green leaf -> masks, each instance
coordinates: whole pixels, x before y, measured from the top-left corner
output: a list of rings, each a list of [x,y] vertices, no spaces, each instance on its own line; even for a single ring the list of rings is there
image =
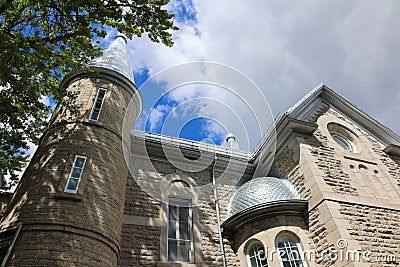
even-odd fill
[[[173,14],[169,14],[165,7],[169,0],[108,1],[96,0],[73,0],[69,1],[53,0],[22,0],[18,1],[0,1],[0,87],[0,175],[10,175],[12,180],[8,187],[18,182],[18,172],[27,164],[27,157],[28,141],[37,144],[40,136],[47,125],[48,115],[54,111],[39,101],[43,95],[50,95],[60,104],[71,111],[75,111],[74,100],[75,96],[59,87],[62,77],[73,70],[85,68],[89,60],[100,55],[100,49],[92,39],[96,35],[103,39],[106,34],[105,27],[115,27],[130,38],[134,35],[139,36],[146,32],[153,42],[161,42],[168,46],[173,46],[172,35],[169,31],[178,29],[173,23]]]

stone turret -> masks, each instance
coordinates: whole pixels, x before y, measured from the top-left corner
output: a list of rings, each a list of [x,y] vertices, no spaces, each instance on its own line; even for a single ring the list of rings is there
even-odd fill
[[[62,106],[58,107],[41,139],[37,150],[23,176],[5,213],[0,226],[1,230],[23,225],[5,266],[116,266],[119,253],[126,181],[128,174],[128,170],[124,159],[123,146],[130,142],[122,139],[122,127],[127,107],[133,97],[134,110],[128,119],[130,130],[142,110],[141,98],[134,82],[126,45],[126,37],[119,35],[104,53],[102,57],[94,60],[88,65],[93,72],[75,71],[66,76],[62,82],[61,87],[77,95],[76,101],[77,113],[71,113]]]

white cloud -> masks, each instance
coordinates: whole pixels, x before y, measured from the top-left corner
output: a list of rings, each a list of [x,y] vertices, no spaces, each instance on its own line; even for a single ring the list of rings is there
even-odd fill
[[[150,131],[154,131],[158,129],[162,123],[163,118],[168,114],[171,109],[171,107],[167,105],[157,105],[154,109],[153,108],[149,114],[148,122],[149,122]]]
[[[50,106],[51,102],[50,97],[48,96],[41,96],[39,100],[39,101],[47,106]]]
[[[400,32],[397,28],[400,18],[397,13],[400,8],[400,1],[348,0],[263,1],[193,0],[193,4],[186,0],[182,2],[192,14],[196,13],[196,20],[177,22],[181,28],[175,35],[175,46],[171,48],[152,43],[146,38],[136,38],[129,44],[133,58],[134,71],[139,71],[145,68],[149,68],[149,74],[153,75],[165,68],[190,61],[206,60],[223,63],[238,69],[255,81],[267,98],[275,115],[281,114],[322,81],[378,120],[400,133],[400,127],[395,116],[398,105],[398,98],[392,96],[399,94],[400,80],[398,73],[400,66]],[[193,90],[175,92],[174,96],[178,100],[187,99],[195,94]],[[222,117],[219,109],[213,109],[214,114],[207,114],[218,119]],[[223,93],[215,91],[213,97],[217,99],[223,99]],[[171,8],[176,8],[181,1],[173,1]],[[229,118],[224,118],[223,124],[229,124]]]
[[[215,143],[215,140],[217,143],[220,139],[222,142],[225,138],[227,133],[228,133],[226,129],[217,121],[211,120],[207,120],[207,121],[203,127],[203,131],[204,131],[207,133],[205,134],[208,138],[208,143]],[[217,145],[219,145],[218,142]]]

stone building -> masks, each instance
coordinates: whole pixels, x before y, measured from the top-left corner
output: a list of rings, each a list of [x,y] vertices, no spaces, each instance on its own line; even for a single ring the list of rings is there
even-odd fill
[[[323,84],[318,86],[286,112],[277,122],[275,135],[266,135],[253,152],[240,151],[232,135],[228,137],[229,146],[222,147],[144,132],[129,132],[142,109],[140,94],[135,85],[127,53],[125,37],[118,36],[101,58],[94,60],[89,66],[93,72],[76,71],[66,76],[60,86],[77,94],[77,113],[71,113],[62,107],[58,107],[40,141],[39,146],[13,195],[1,194],[2,214],[0,229],[0,254],[3,266],[255,266],[398,266],[400,259],[400,137]],[[276,144],[275,153],[271,153],[271,144]]]

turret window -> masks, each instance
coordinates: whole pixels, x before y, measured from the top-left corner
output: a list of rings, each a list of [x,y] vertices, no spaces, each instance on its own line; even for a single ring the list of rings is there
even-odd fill
[[[276,240],[276,244],[281,264],[282,267],[305,267],[305,263],[303,261],[303,257],[299,241],[293,236],[289,234],[285,233],[280,235],[279,235]]]
[[[87,157],[85,156],[76,155],[73,166],[72,167],[64,192],[76,194],[77,193],[82,174],[84,169]]]
[[[105,95],[107,90],[102,88],[99,88],[96,96],[89,119],[94,121],[98,121],[99,117],[102,107]]]
[[[253,241],[249,246],[246,251],[247,263],[248,261],[248,267],[268,267],[267,259],[266,254],[264,247],[262,243],[258,241]]]

